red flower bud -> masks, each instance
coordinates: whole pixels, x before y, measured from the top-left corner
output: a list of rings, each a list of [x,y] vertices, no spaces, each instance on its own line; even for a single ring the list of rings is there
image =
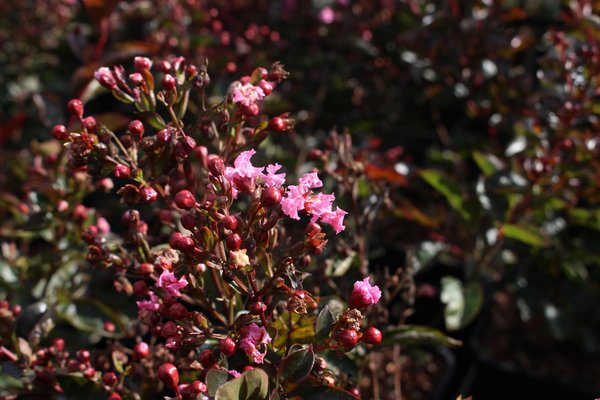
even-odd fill
[[[154,268],[153,264],[147,263],[143,263],[140,265],[139,272],[140,274],[145,275],[149,275],[153,273],[154,272]]]
[[[71,100],[70,100],[67,106],[68,111],[74,116],[78,117],[82,117],[83,116],[84,108],[83,103],[78,99],[73,99]]]
[[[102,377],[102,382],[106,385],[111,387],[115,385],[118,381],[118,379],[115,373],[111,372],[106,372],[108,373],[104,373]]]
[[[148,291],[148,287],[146,283],[142,280],[137,280],[132,284],[134,294],[138,296],[142,296],[146,295]]]
[[[242,244],[242,240],[240,235],[236,233],[231,233],[233,234],[228,235],[226,239],[226,243],[227,247],[230,251],[235,251],[240,249]]]
[[[217,361],[213,351],[210,349],[206,349],[200,354],[199,359],[203,367],[208,368],[209,368],[215,365]]]
[[[160,366],[158,370],[157,374],[160,380],[167,386],[173,389],[177,388],[179,381],[179,374],[177,368],[173,364],[169,363],[165,363]]]
[[[170,131],[166,128],[161,130],[157,133],[157,143],[160,145],[164,145],[170,140],[171,136],[171,135]]]
[[[382,342],[382,334],[380,330],[374,327],[369,327],[363,334],[361,340],[366,343],[376,345]]]
[[[250,304],[249,308],[250,314],[255,315],[259,315],[263,313],[267,308],[267,307],[264,303],[260,301],[257,301]]]
[[[172,321],[167,321],[163,326],[161,331],[161,335],[165,338],[168,338],[176,336],[179,334],[179,327],[176,323]]]
[[[221,175],[223,174],[225,170],[224,161],[220,157],[213,155],[209,157],[208,164],[208,168],[211,174],[216,177]]]
[[[264,207],[268,208],[275,205],[280,203],[282,196],[280,190],[275,187],[268,187],[262,191],[261,198],[261,203]]]
[[[219,348],[221,352],[227,356],[233,355],[236,349],[236,344],[234,340],[230,337],[228,337],[219,341]]]
[[[166,74],[163,78],[161,82],[164,89],[168,91],[175,89],[176,85],[176,80],[172,75],[168,74]]]
[[[149,59],[145,57],[135,57],[134,60],[134,64],[135,70],[140,72],[144,70],[148,70],[150,69],[152,65],[152,61]]]
[[[142,137],[145,130],[142,122],[138,120],[134,120],[129,123],[128,128],[129,132],[133,138],[134,137],[137,140],[141,140]]]
[[[139,342],[141,343],[138,343],[134,346],[133,351],[134,358],[138,359],[142,359],[148,357],[150,354],[150,349],[147,343],[143,342]]]
[[[186,317],[188,313],[186,308],[183,304],[179,303],[173,303],[169,308],[169,315],[172,319],[176,320],[180,320],[185,318]]]
[[[89,367],[85,369],[83,373],[84,378],[89,379],[90,379],[94,378],[96,374],[96,370],[94,368],[90,367]]]
[[[352,329],[344,330],[338,332],[335,337],[336,341],[344,348],[348,350],[352,348],[357,344],[358,340],[358,336],[356,331]]]
[[[97,127],[97,122],[95,118],[91,116],[87,117],[83,120],[83,125],[88,132],[95,132]]]
[[[156,200],[156,199],[158,195],[156,191],[151,187],[147,186],[143,188],[142,188],[140,192],[141,198],[143,201],[148,202]]]
[[[237,218],[234,216],[228,215],[230,216],[227,216],[222,220],[222,224],[225,229],[234,230],[237,228],[238,224]]]
[[[194,196],[190,191],[186,190],[180,190],[176,195],[174,201],[177,206],[178,207],[184,209],[189,209],[194,207],[196,203],[196,200]]]
[[[197,221],[196,217],[193,213],[189,212],[184,214],[180,217],[180,219],[181,223],[184,228],[191,231],[196,227]]]
[[[114,171],[115,177],[120,178],[129,178],[130,176],[130,169],[128,166],[121,164],[117,164]]]
[[[114,392],[112,393],[111,393],[107,399],[108,400],[122,400],[122,398],[118,393]]]
[[[52,133],[53,137],[58,140],[66,140],[69,136],[69,135],[65,126],[61,124],[60,124],[53,126]]]

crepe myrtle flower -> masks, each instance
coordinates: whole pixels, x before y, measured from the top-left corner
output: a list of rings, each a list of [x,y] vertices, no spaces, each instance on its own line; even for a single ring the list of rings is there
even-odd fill
[[[349,307],[355,309],[360,309],[375,304],[380,300],[381,296],[381,291],[378,286],[370,284],[370,279],[371,278],[367,277],[360,281],[355,282],[350,298],[349,303]]]
[[[239,342],[239,348],[252,358],[253,362],[259,364],[263,363],[264,357],[266,354],[266,347],[263,353],[260,352],[258,348],[263,344],[267,344],[271,342],[271,338],[264,327],[260,327],[255,323],[244,326],[240,331],[241,340]]]
[[[188,281],[184,277],[177,279],[173,273],[168,271],[163,271],[158,280],[156,286],[164,289],[167,295],[171,297],[180,297],[181,295],[180,290],[188,285]]]
[[[255,86],[249,83],[246,83],[242,85],[240,84],[235,87],[232,92],[232,100],[234,104],[238,104],[245,107],[250,107],[254,105],[265,97],[265,93],[261,87]]]

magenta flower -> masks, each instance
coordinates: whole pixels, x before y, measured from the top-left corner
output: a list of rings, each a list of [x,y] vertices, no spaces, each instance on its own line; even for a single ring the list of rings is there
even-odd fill
[[[239,85],[233,89],[232,98],[233,102],[244,106],[249,107],[255,104],[264,98],[265,94],[261,88],[253,85],[249,83],[243,85]]]
[[[158,280],[156,286],[164,289],[167,295],[171,297],[180,297],[181,295],[180,290],[188,285],[188,281],[183,277],[178,280],[172,272],[167,271],[163,271]]]
[[[228,373],[232,375],[235,379],[236,378],[240,376],[242,375],[236,370],[232,369],[233,370],[228,370]]]
[[[154,292],[151,291],[148,293],[151,299],[147,300],[137,301],[136,303],[139,309],[141,310],[154,311],[158,311],[160,308],[159,298],[158,297]]]
[[[293,219],[300,219],[298,212],[304,210],[311,215],[311,222],[321,221],[330,225],[334,228],[335,232],[339,233],[345,229],[343,222],[344,216],[348,213],[339,208],[332,209],[335,198],[334,194],[326,194],[320,193],[313,195],[311,189],[321,187],[323,184],[316,173],[307,173],[302,176],[299,181],[299,185],[290,185],[287,189],[286,195],[281,201],[282,211],[288,216]]]
[[[349,303],[349,307],[357,309],[364,308],[370,305],[375,304],[380,300],[381,296],[381,292],[378,286],[370,284],[368,276],[361,281],[355,282],[353,290],[350,299]]]
[[[262,364],[267,351],[266,345],[263,353],[260,352],[257,347],[259,347],[263,344],[267,344],[271,342],[271,338],[264,327],[260,327],[255,323],[241,327],[240,333],[242,338],[239,342],[239,348],[243,350],[248,356],[252,358],[253,362],[260,364],[261,362]]]

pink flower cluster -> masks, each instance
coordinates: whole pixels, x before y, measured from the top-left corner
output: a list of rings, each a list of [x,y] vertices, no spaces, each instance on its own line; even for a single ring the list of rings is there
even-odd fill
[[[137,301],[136,303],[139,309],[154,312],[159,310],[161,305],[158,296],[153,292],[151,291],[148,293],[151,299],[147,300]]]
[[[232,101],[237,104],[239,104],[246,107],[250,107],[265,97],[265,94],[262,88],[253,85],[249,83],[244,84],[236,86],[233,90],[232,95]]]
[[[303,210],[310,214],[312,223],[319,221],[326,223],[332,226],[337,234],[344,230],[343,220],[347,212],[337,207],[333,212],[333,202],[336,197],[332,194],[325,194],[321,193],[313,194],[312,189],[324,186],[316,173],[307,173],[300,178],[299,185],[292,185],[288,186],[286,195],[281,201],[282,211],[292,219],[300,219],[298,212]]]
[[[260,352],[257,347],[260,347],[261,344],[267,344],[271,342],[271,338],[264,327],[260,327],[255,323],[241,327],[240,333],[242,338],[239,342],[239,348],[243,350],[248,356],[252,358],[253,362],[259,364],[263,363],[264,357],[266,354],[266,346],[263,353]]]
[[[376,304],[381,298],[381,291],[378,286],[370,284],[368,276],[361,281],[355,282],[351,295],[349,303],[350,308],[354,308],[359,309],[364,308],[370,305]]]
[[[163,271],[158,280],[156,286],[164,289],[168,297],[180,297],[181,295],[180,290],[188,285],[188,281],[184,277],[177,279],[173,273],[168,271]]]
[[[312,223],[319,221],[331,225],[337,234],[344,230],[343,220],[347,212],[337,207],[333,211],[333,202],[335,198],[334,194],[313,193],[312,189],[324,186],[316,173],[306,173],[300,179],[298,185],[288,185],[285,196],[281,201],[282,211],[292,219],[300,219],[298,212],[303,210],[310,214]],[[238,192],[252,188],[258,182],[266,186],[281,187],[285,182],[286,173],[277,173],[282,166],[278,164],[271,164],[266,167],[266,174],[264,173],[265,167],[254,167],[249,159],[255,154],[255,150],[248,150],[241,153],[234,162],[234,167],[226,167],[224,175],[233,185],[233,197],[237,197]]]
[[[269,164],[266,168],[267,174],[263,173],[265,167],[254,167],[250,160],[253,155],[257,153],[254,149],[242,152],[234,162],[234,167],[226,167],[224,175],[234,186],[233,196],[236,197],[239,190],[243,190],[244,188],[253,187],[257,179],[266,186],[281,187],[285,181],[285,173],[281,173],[277,174],[277,172],[282,166],[278,164]]]

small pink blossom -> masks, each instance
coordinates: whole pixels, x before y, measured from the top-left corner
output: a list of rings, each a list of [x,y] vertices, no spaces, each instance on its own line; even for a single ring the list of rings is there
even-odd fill
[[[263,174],[262,177],[263,183],[267,186],[281,187],[285,181],[286,173],[275,174],[282,166],[277,163],[275,164],[271,164],[266,167],[267,174]]]
[[[261,362],[262,364],[267,351],[265,345],[265,351],[262,353],[256,348],[263,344],[267,344],[271,342],[271,338],[264,327],[259,327],[255,322],[240,329],[240,333],[242,338],[239,342],[239,348],[243,350],[248,356],[252,358],[253,362],[260,364]]]
[[[288,216],[293,219],[299,220],[300,218],[298,211],[304,210],[305,198],[305,194],[307,193],[307,189],[302,186],[291,185],[287,187],[286,196],[281,199],[281,203],[282,211]]]
[[[349,304],[350,308],[358,308],[356,309],[364,308],[370,305],[376,304],[380,300],[381,296],[381,292],[378,286],[370,284],[368,276],[361,281],[355,282],[353,290],[350,299]]]
[[[302,176],[299,180],[300,186],[301,186],[307,189],[305,190],[321,187],[324,185],[316,173],[312,172],[314,173],[307,173]]]
[[[324,213],[320,216],[320,220],[324,223],[331,225],[337,235],[338,234],[346,229],[344,225],[343,226],[343,222],[344,216],[348,213],[338,207],[337,207],[335,211],[332,211]]]
[[[233,370],[228,370],[228,373],[232,375],[235,379],[236,378],[240,376],[242,375],[236,370],[232,369]]]
[[[236,86],[233,91],[232,98],[233,102],[244,106],[249,107],[255,104],[259,101],[263,99],[265,95],[262,89],[249,83],[245,83],[247,84]]]
[[[171,297],[180,297],[181,295],[180,290],[188,285],[188,281],[183,277],[178,280],[172,272],[167,271],[163,271],[158,280],[156,286],[164,289],[167,295]]]
[[[151,291],[148,293],[151,299],[147,300],[137,301],[136,303],[139,309],[141,310],[154,311],[158,311],[160,308],[159,298],[158,297],[154,292]]]

